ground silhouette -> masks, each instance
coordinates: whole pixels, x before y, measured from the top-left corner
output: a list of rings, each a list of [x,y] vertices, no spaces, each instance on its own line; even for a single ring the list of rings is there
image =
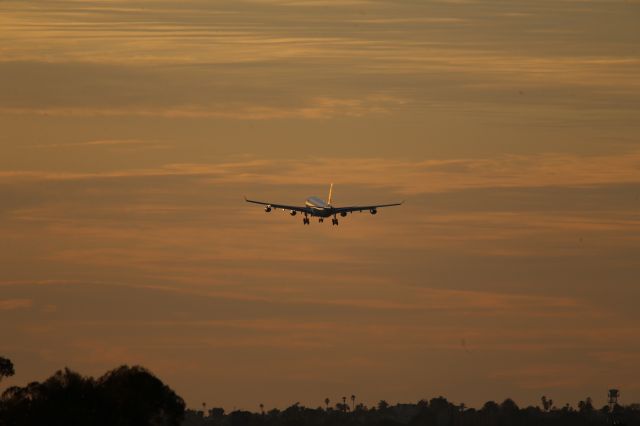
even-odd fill
[[[541,406],[519,407],[511,398],[499,403],[488,401],[479,409],[468,407],[464,404],[454,404],[442,396],[428,400],[424,399],[414,403],[392,405],[383,400],[371,408],[356,402],[356,396],[338,398],[338,403],[331,405],[331,398],[325,398],[317,408],[308,408],[296,403],[283,410],[276,409],[266,410],[264,404],[259,404],[259,412],[237,410],[226,414],[224,409],[217,407],[206,410],[206,404],[202,404],[204,410],[185,410],[184,400],[144,367],[123,365],[96,379],[84,376],[66,368],[57,372],[43,382],[33,382],[23,387],[15,386],[6,389],[0,398],[0,426],[182,426],[410,426],[596,426],[613,425],[640,426],[640,404],[606,406],[596,410],[590,397],[579,401],[574,409],[570,404],[557,408],[550,397],[541,396]],[[10,360],[0,357],[0,380],[16,373]]]
[[[398,426],[402,425],[413,426],[569,426],[640,425],[640,404],[625,406],[615,405],[613,415],[608,406],[598,409],[594,409],[590,397],[578,402],[576,408],[569,405],[558,407],[548,404],[542,407],[532,406],[521,408],[510,398],[499,404],[491,400],[478,409],[465,407],[465,404],[453,404],[443,397],[438,397],[430,400],[422,400],[416,403],[390,405],[385,401],[381,401],[374,407],[367,407],[361,404],[349,406],[341,401],[334,406],[329,406],[328,398],[323,401],[325,405],[317,408],[308,408],[297,403],[283,410],[273,409],[265,412],[233,411],[226,414],[223,408],[211,408],[207,413],[197,410],[187,410],[183,426],[358,426]]]

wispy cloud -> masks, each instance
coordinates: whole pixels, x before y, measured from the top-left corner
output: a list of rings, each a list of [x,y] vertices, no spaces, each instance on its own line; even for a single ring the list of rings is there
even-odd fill
[[[610,155],[578,155],[555,153],[531,155],[509,155],[493,158],[471,158],[455,160],[423,160],[417,161],[375,158],[321,158],[302,160],[251,160],[213,164],[168,164],[160,168],[124,170],[96,173],[21,171],[0,171],[0,179],[27,179],[61,181],[71,180],[131,179],[145,177],[188,176],[197,177],[212,183],[259,184],[283,185],[295,182],[299,185],[316,185],[319,177],[304,172],[309,169],[320,170],[327,180],[346,185],[360,185],[391,188],[402,194],[411,195],[483,188],[524,188],[608,185],[640,182],[640,152],[624,152]]]
[[[402,98],[386,95],[370,95],[362,98],[344,98],[322,97],[310,99],[308,103],[298,106],[287,107],[252,105],[215,106],[211,107],[200,106],[186,107],[146,108],[90,108],[86,107],[80,108],[62,108],[56,107],[40,108],[0,107],[0,114],[34,115],[60,117],[150,117],[199,119],[206,118],[220,118],[244,120],[301,119],[327,119],[337,117],[360,117],[371,115],[387,114],[407,103]],[[94,141],[85,143],[71,144],[75,146],[84,145],[114,144],[115,141]],[[130,145],[141,141],[128,141]],[[70,146],[70,144],[59,144],[56,146]],[[116,143],[127,143],[125,140]]]
[[[0,299],[0,311],[16,310],[21,309],[27,309],[32,307],[33,301],[29,299]]]
[[[62,143],[44,144],[40,144],[32,146],[35,148],[62,148],[85,147],[102,147],[140,145],[149,144],[149,142],[147,141],[136,139],[106,139],[102,140],[94,140],[79,142]]]

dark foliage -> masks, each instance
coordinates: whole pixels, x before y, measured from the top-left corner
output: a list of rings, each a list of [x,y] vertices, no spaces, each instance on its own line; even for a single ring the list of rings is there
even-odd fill
[[[184,418],[184,401],[151,373],[142,367],[121,366],[96,380],[90,377],[85,377],[68,369],[56,372],[53,376],[43,382],[34,382],[24,387],[11,387],[4,392],[0,401],[0,426],[20,426],[63,425],[67,426],[82,425],[109,426],[179,426]]]
[[[284,410],[273,410],[263,413],[254,413],[246,411],[235,411],[225,415],[223,409],[213,408],[206,414],[201,411],[187,410],[183,426],[369,426],[506,426],[611,426],[614,419],[617,425],[640,426],[640,405],[636,404],[627,407],[617,406],[612,419],[608,407],[598,410],[594,409],[590,398],[577,404],[578,409],[567,406],[561,408],[551,407],[544,408],[534,407],[520,408],[513,400],[508,399],[499,404],[492,401],[487,402],[481,409],[468,408],[463,404],[458,405],[450,403],[442,396],[428,401],[422,400],[415,404],[399,404],[392,406],[381,400],[376,407],[368,408],[361,404],[350,410],[345,410],[342,403],[338,403],[334,409],[325,403],[325,407],[307,408],[297,403]]]
[[[5,377],[9,377],[14,375],[15,373],[14,367],[13,364],[10,359],[6,358],[0,356],[0,381]]]

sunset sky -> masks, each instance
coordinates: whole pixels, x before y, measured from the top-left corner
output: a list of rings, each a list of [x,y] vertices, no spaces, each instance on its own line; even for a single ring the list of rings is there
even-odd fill
[[[591,396],[597,406],[604,406],[607,388],[620,388],[622,403],[640,402],[640,1],[636,0],[84,0],[0,1],[0,354],[15,362],[16,376],[1,383],[0,389],[44,379],[64,366],[95,377],[121,364],[141,364],[154,372],[193,407],[284,408],[298,401],[313,408],[355,393],[360,403],[407,402],[440,395],[471,406],[511,397],[521,405],[536,404],[544,394],[561,406]],[[310,195],[325,197],[332,181],[335,205],[406,201],[404,206],[344,217],[338,228],[263,209],[244,203],[243,196],[297,205]]]

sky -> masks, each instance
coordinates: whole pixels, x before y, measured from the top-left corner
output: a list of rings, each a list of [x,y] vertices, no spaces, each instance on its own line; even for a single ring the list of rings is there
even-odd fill
[[[42,380],[65,366],[94,377],[122,364],[143,364],[195,407],[284,408],[298,401],[313,408],[355,394],[359,403],[408,402],[440,396],[472,406],[509,397],[521,405],[538,404],[542,394],[562,405],[590,397],[601,407],[611,386],[620,389],[622,404],[640,401],[640,109],[640,0],[209,0],[49,0],[0,1],[0,354],[13,360],[17,375],[0,383],[0,388]],[[299,205],[310,195],[325,197],[333,181],[335,205],[407,201],[403,206],[348,216],[335,228],[328,222],[303,227],[301,217],[244,203],[243,197]]]

